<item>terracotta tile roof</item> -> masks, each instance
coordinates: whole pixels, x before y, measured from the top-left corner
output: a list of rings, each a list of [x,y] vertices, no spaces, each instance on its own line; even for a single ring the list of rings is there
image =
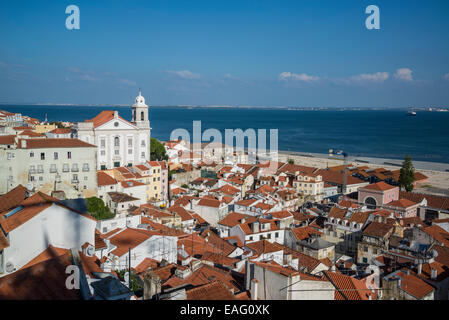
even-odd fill
[[[234,212],[231,212],[224,218],[218,222],[219,225],[223,225],[229,227],[233,227],[241,223],[242,219],[244,219],[256,220],[256,218],[246,215]]]
[[[15,135],[6,135],[4,136],[0,136],[0,145],[13,145],[15,142]]]
[[[248,199],[244,200],[241,200],[235,203],[237,205],[245,206],[247,207],[251,205],[257,201],[259,200],[256,199]]]
[[[0,230],[0,251],[8,247],[9,247],[9,242],[6,237],[2,230]]]
[[[346,214],[348,211],[347,209],[343,209],[333,206],[335,207],[332,207],[328,215],[328,218],[340,219],[344,219]]]
[[[340,185],[344,184],[343,183],[343,176],[344,174],[339,172],[331,171],[323,169],[321,169],[316,172],[316,174],[321,175],[324,182],[333,183]],[[359,179],[351,176],[347,174],[347,185],[351,185],[365,183],[365,181]]]
[[[435,195],[424,194],[401,191],[399,196],[402,198],[407,199],[416,203],[420,203],[425,198],[427,201],[427,207],[432,208],[438,209],[445,210],[449,211],[449,197],[447,197]]]
[[[215,250],[210,250],[208,251],[216,252],[218,251],[223,253],[225,256],[229,256],[230,254],[236,250],[236,247],[220,237],[212,231],[209,229],[205,229],[200,235],[201,238],[207,239],[207,243],[214,246]]]
[[[198,199],[198,198],[191,196],[189,196],[185,195],[175,200],[174,205],[177,205],[185,207],[185,206],[189,205],[191,200],[194,199]]]
[[[284,219],[293,217],[293,215],[287,210],[281,210],[283,211],[272,212],[268,213],[274,218],[279,219]]]
[[[379,237],[384,237],[392,230],[393,226],[389,224],[373,221],[367,226],[363,232],[363,234]]]
[[[41,134],[40,134],[30,130],[25,130],[21,132],[17,135],[19,136],[28,137],[42,137],[45,135]]]
[[[202,285],[198,287],[186,291],[187,300],[236,300],[236,298],[231,291],[229,291],[225,285],[220,281],[217,280],[207,284]]]
[[[343,200],[339,202],[338,205],[342,207],[349,208],[357,208],[361,206],[348,200]]]
[[[227,184],[218,189],[222,192],[222,193],[230,195],[234,195],[239,192],[240,192],[240,190],[234,187]]]
[[[320,235],[323,233],[309,226],[303,226],[305,227],[300,227],[292,229],[292,231],[296,237],[298,241],[304,240],[310,238],[315,235]]]
[[[215,252],[205,252],[201,258],[201,260],[204,260],[212,262],[216,264],[233,268],[234,267],[236,263],[240,261],[239,259],[231,258],[219,253]]]
[[[151,268],[151,269],[155,269],[158,267],[158,263],[160,263],[156,260],[151,258],[145,258],[140,264],[136,266],[135,270],[137,274],[139,274],[146,271]]]
[[[67,128],[55,128],[54,130],[50,131],[50,133],[57,134],[69,134],[71,133],[71,129]]]
[[[401,284],[400,289],[413,296],[418,299],[421,299],[435,290],[434,288],[423,280],[418,277],[411,271],[409,275],[406,270],[402,270],[394,274],[401,278]]]
[[[393,189],[398,188],[398,187],[390,185],[382,181],[377,183],[368,185],[361,188],[361,189],[368,190],[385,191]]]
[[[183,207],[177,206],[171,206],[173,207],[169,207],[167,210],[173,213],[175,213],[181,217],[182,221],[185,221],[194,220],[193,216],[185,209]]]
[[[369,300],[369,296],[370,297],[375,300],[375,295],[371,291],[367,290],[366,284],[362,281],[340,273],[325,271],[323,271],[323,279],[330,279],[330,282],[334,285],[335,289],[335,293],[334,300]]]
[[[411,201],[406,199],[398,199],[400,200],[393,201],[387,204],[387,206],[395,207],[406,208],[416,205],[417,203]]]
[[[107,246],[98,230],[95,230],[95,248],[96,250],[100,249],[107,248]]]
[[[191,274],[191,275],[184,279],[178,278],[177,276],[173,276],[164,283],[164,286],[175,288],[181,286],[185,284],[190,284],[194,286],[198,286],[206,284],[216,280],[220,280],[227,288],[235,292],[239,292],[242,288],[243,284],[238,281],[232,274],[226,271],[206,265],[203,265]]]
[[[197,205],[210,207],[219,208],[220,206],[220,201],[218,200],[206,198],[201,198]]]
[[[109,121],[113,119],[114,119],[114,111],[112,110],[102,110],[98,115],[91,119],[86,120],[86,122],[93,122],[94,126],[94,128],[96,128]],[[126,122],[131,125],[132,125],[130,122],[124,119],[120,116],[119,117],[120,119]]]
[[[90,257],[86,255],[81,252],[79,252],[79,254],[81,261],[82,266],[86,275],[91,275],[89,276],[94,277],[93,272],[102,273],[104,272],[101,268],[101,262],[98,257],[94,255]]]
[[[108,192],[108,194],[113,202],[121,203],[122,202],[126,202],[138,200],[140,199],[131,196],[127,194],[118,192]]]
[[[73,263],[69,253],[57,256],[54,256],[49,259],[37,263],[27,268],[19,270],[13,273],[0,278],[0,299],[3,300],[80,300],[80,290],[76,289],[67,289],[66,284],[67,275],[66,268]]]
[[[0,213],[18,206],[26,197],[28,191],[25,187],[19,184],[19,185],[7,193],[1,196],[0,197]]]
[[[195,213],[192,214],[192,215],[196,220],[198,224],[210,224],[207,221],[197,214]]]
[[[80,147],[85,148],[87,147],[92,148],[96,148],[96,146],[77,139],[65,138],[46,138],[42,139],[26,139],[26,145],[25,149],[51,148],[76,148]],[[21,140],[19,140],[18,148],[22,148]]]
[[[139,229],[126,228],[119,233],[109,238],[110,242],[118,247],[110,253],[115,254],[113,255],[120,257],[128,252],[129,250],[134,248],[151,237],[154,233],[145,230]]]
[[[43,251],[38,255],[35,257],[22,267],[19,270],[28,268],[41,262],[46,261],[55,257],[58,257],[62,255],[67,254],[71,251],[70,250],[56,247],[49,245],[49,247]]]
[[[423,231],[440,243],[444,244],[445,246],[449,246],[449,233],[442,228],[437,225],[433,225],[423,229]]]
[[[136,180],[128,180],[126,181],[121,181],[120,183],[123,188],[129,188],[139,186],[145,186],[145,184]]]
[[[116,179],[115,179],[109,175],[101,171],[99,171],[98,170],[97,175],[98,186],[115,185],[118,183]]]

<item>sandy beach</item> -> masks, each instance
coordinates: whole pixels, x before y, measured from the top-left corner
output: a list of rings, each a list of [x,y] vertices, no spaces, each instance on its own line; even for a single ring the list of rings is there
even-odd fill
[[[449,164],[432,162],[413,161],[416,170],[424,174],[429,177],[428,183],[419,189],[414,190],[415,192],[436,194],[443,195],[449,195],[449,171]],[[343,163],[343,159],[333,158],[323,154],[315,154],[286,151],[279,151],[279,161],[285,162],[290,159],[294,160],[295,164],[320,168],[325,168],[344,164]],[[402,160],[378,158],[358,157],[350,157],[347,162],[357,166],[368,166],[374,168],[379,168],[381,167],[390,170],[398,170],[401,166]]]

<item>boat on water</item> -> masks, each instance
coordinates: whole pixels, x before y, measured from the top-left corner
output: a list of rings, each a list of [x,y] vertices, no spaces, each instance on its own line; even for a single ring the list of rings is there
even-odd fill
[[[415,116],[418,114],[414,111],[411,110],[407,112],[407,116]]]

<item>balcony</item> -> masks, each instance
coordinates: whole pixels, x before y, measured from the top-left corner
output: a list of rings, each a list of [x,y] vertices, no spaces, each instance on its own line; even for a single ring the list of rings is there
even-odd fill
[[[56,173],[57,171],[57,169],[55,168],[50,168],[50,173]]]
[[[79,172],[79,168],[77,167],[72,167],[71,172]]]
[[[65,167],[62,169],[62,172],[69,172],[70,171],[69,168]]]
[[[83,167],[82,171],[85,172],[89,172],[89,168],[87,167],[88,168]]]
[[[29,169],[29,174],[35,174],[36,172],[36,170],[34,169]]]
[[[77,179],[72,179],[71,182],[73,184],[79,184],[80,181]]]

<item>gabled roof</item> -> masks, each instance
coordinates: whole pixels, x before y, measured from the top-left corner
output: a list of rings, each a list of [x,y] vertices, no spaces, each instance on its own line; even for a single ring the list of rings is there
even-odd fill
[[[382,181],[377,183],[368,185],[361,188],[360,189],[366,190],[385,191],[398,188],[399,187],[393,186]]]
[[[97,175],[98,186],[115,185],[118,183],[116,179],[115,179],[109,175],[101,171],[99,171],[98,170]]]
[[[40,213],[54,204],[67,209],[73,212],[75,212],[86,218],[96,221],[96,219],[89,215],[79,212],[60,203],[58,199],[52,197],[45,194],[40,191],[32,196],[22,201],[19,206],[15,209],[13,209],[17,211],[8,217],[2,220],[0,220],[0,224],[4,231],[8,233],[20,226]]]
[[[325,271],[323,271],[323,279],[328,279],[334,286],[336,290],[334,296],[335,300],[367,300],[375,298],[375,294],[368,290],[366,284],[362,281],[340,273]]]
[[[187,300],[236,300],[236,298],[227,288],[221,281],[217,280],[197,287],[186,291]]]
[[[394,207],[407,208],[416,205],[417,203],[411,201],[406,199],[401,199],[394,201],[390,202],[387,204],[385,205]]]
[[[392,225],[375,221],[372,221],[366,228],[363,232],[363,234],[379,237],[384,237],[393,227]]]
[[[257,219],[254,217],[250,216],[234,212],[231,212],[224,218],[218,222],[219,225],[228,226],[226,227],[231,227],[231,228],[241,223],[242,220],[245,219],[248,221],[250,220],[254,221]]]
[[[20,184],[19,185],[7,193],[1,196],[0,197],[0,214],[5,211],[18,206],[26,197],[28,192],[27,188],[26,188]]]
[[[196,204],[200,206],[205,206],[210,207],[219,208],[221,203],[220,202],[219,200],[207,198],[203,198]]]
[[[407,199],[416,203],[419,203],[423,201],[423,199],[426,199],[427,203],[427,207],[432,208],[449,211],[449,197],[434,195],[411,192],[400,191],[400,198],[402,198]]]
[[[112,110],[102,110],[98,115],[91,119],[86,120],[86,122],[93,122],[94,128],[96,128],[104,124],[113,119],[114,119],[114,111]],[[120,116],[119,117],[120,119],[133,126],[135,126]]]
[[[80,289],[67,289],[66,284],[67,276],[66,269],[69,265],[73,265],[73,262],[68,251],[63,254],[51,255],[46,259],[40,261],[26,268],[23,268],[13,273],[0,278],[0,300],[80,300]]]
[[[394,273],[395,276],[401,278],[401,282],[400,289],[418,299],[421,299],[435,290],[434,288],[423,280],[418,277],[412,272],[405,270],[401,270]]]

